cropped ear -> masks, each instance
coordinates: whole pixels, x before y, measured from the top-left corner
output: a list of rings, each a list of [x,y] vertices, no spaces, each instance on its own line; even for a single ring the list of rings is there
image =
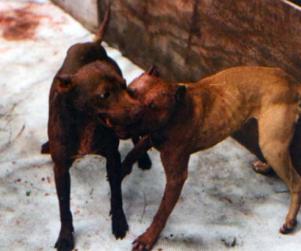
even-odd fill
[[[149,75],[157,77],[160,77],[160,73],[158,68],[154,65],[152,65],[148,70],[146,73]]]
[[[186,86],[184,85],[178,85],[176,89],[176,90],[175,96],[176,102],[181,102],[185,96],[186,92]]]
[[[73,84],[72,79],[72,75],[68,74],[60,74],[55,77],[55,81],[56,79],[58,82],[57,88],[56,88],[59,93],[65,93],[71,90],[74,85]]]

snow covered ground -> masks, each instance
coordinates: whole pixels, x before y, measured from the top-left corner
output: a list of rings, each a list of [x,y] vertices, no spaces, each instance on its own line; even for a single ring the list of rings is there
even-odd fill
[[[91,34],[64,12],[46,0],[35,1],[21,0],[0,0],[0,167],[0,250],[27,251],[52,250],[59,231],[59,214],[51,163],[49,156],[40,155],[40,145],[47,140],[46,129],[48,110],[48,93],[52,78],[63,60],[67,48],[75,42],[91,40]],[[283,222],[289,203],[289,195],[283,183],[277,177],[265,177],[253,172],[250,164],[254,157],[230,138],[222,143],[211,149],[194,155],[190,161],[189,178],[179,201],[154,250],[159,251],[237,250],[292,251],[301,250],[301,239],[300,226],[293,235],[283,236],[277,232]],[[88,156],[76,162],[72,170],[72,209],[74,216],[76,247],[77,251],[117,251],[130,250],[132,241],[145,230],[150,223],[162,196],[164,184],[164,174],[157,151],[153,150],[149,152],[153,162],[153,169],[144,172],[135,168],[132,175],[125,180],[123,188],[125,210],[131,230],[123,241],[116,241],[111,233],[109,210],[109,187],[105,177],[105,163],[103,158],[95,156]],[[116,50],[106,46],[108,52],[120,65],[126,77],[129,81],[142,71],[126,59]],[[122,142],[120,149],[123,156],[131,149],[131,142]]]

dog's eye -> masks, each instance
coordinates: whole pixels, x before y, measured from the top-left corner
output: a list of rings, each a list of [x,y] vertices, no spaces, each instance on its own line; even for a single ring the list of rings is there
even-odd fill
[[[109,92],[105,92],[101,94],[97,97],[101,100],[107,99],[110,95],[110,93]]]

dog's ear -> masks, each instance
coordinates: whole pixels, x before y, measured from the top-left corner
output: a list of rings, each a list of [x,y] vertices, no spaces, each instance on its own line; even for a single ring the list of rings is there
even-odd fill
[[[176,102],[181,102],[185,96],[186,92],[186,86],[184,85],[178,85],[176,88],[175,96]]]
[[[157,77],[160,77],[160,73],[158,68],[154,65],[152,65],[148,70],[146,73],[149,75]]]
[[[65,93],[71,90],[74,85],[72,81],[72,75],[68,74],[60,74],[55,77],[55,81],[56,80],[58,81],[57,90],[60,93]]]

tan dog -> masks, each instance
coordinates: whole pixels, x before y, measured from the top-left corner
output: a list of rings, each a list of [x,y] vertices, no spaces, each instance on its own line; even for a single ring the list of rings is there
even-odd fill
[[[129,165],[143,152],[154,145],[160,152],[163,165],[165,170],[167,182],[161,204],[149,228],[134,242],[133,251],[151,250],[164,226],[178,199],[187,176],[187,170],[190,154],[213,146],[229,136],[251,118],[258,119],[259,144],[264,156],[268,163],[289,188],[291,199],[289,210],[284,223],[280,229],[280,233],[287,233],[293,230],[296,224],[296,217],[300,207],[301,197],[301,181],[300,177],[293,167],[289,153],[289,147],[296,123],[300,113],[301,87],[283,71],[277,68],[257,67],[235,67],[223,71],[194,83],[167,84],[159,77],[154,68],[143,74],[131,83],[129,87],[130,94],[139,99],[142,106],[143,114],[140,123],[123,129],[130,135],[146,135],[124,161],[124,165],[127,169],[126,174],[130,172]]]

